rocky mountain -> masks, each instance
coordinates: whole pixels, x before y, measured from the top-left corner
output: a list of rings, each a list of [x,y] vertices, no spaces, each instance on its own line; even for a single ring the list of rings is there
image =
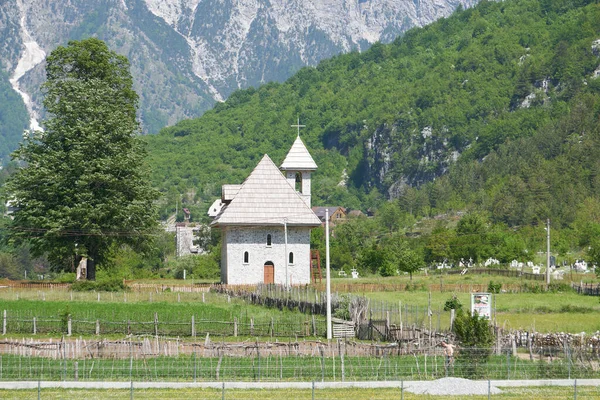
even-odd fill
[[[225,99],[235,90],[271,81],[284,81],[303,66],[317,64],[320,60],[340,53],[365,49],[376,41],[389,42],[411,27],[424,25],[449,14],[459,6],[470,7],[476,0],[151,0],[63,0],[59,2],[43,0],[2,0],[0,10],[0,65],[6,73],[13,89],[21,95],[32,117],[31,126],[36,127],[38,118],[42,116],[40,85],[44,79],[44,57],[59,45],[65,45],[68,40],[94,36],[106,41],[112,49],[129,58],[136,89],[140,95],[140,117],[145,132],[153,133],[184,118],[198,116],[217,102]]]

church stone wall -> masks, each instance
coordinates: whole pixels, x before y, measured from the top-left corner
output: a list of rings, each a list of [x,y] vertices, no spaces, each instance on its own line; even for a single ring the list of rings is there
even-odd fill
[[[287,272],[289,277],[288,284],[303,284],[310,283],[310,228],[302,227],[288,227],[288,237],[287,254],[285,254],[285,238],[283,225],[269,227],[228,227],[223,229],[223,240],[225,257],[222,258],[222,281],[228,284],[254,284],[264,282],[264,264],[269,261],[274,264],[274,279],[276,284],[286,284],[286,265],[290,251],[294,254],[293,264],[287,264]],[[247,250],[249,258],[248,263],[244,263],[244,254]],[[267,245],[267,234],[271,234],[271,246]]]

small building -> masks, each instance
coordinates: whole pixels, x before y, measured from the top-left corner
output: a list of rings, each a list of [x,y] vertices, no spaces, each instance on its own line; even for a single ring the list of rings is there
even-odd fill
[[[345,221],[346,217],[346,212],[344,208],[339,206],[331,206],[329,207],[312,207],[313,212],[318,216],[321,221],[322,226],[325,226],[326,210],[329,210],[329,223],[331,228],[340,222]]]
[[[299,136],[281,166],[281,172],[266,153],[242,185],[224,185],[222,189],[221,207],[210,226],[222,231],[221,282],[228,284],[255,284],[260,283],[291,284],[308,284],[311,280],[310,230],[320,225],[320,220],[310,208],[311,196],[311,173],[318,168]],[[209,211],[209,215],[218,209],[215,202]]]

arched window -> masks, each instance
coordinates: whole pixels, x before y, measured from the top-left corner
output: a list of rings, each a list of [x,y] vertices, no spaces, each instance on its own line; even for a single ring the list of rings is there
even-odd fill
[[[272,238],[271,234],[267,234],[266,244],[267,246],[271,246],[272,244]]]
[[[289,253],[288,262],[290,264],[294,264],[294,256],[293,252],[291,252]]]
[[[244,264],[248,264],[249,262],[249,253],[250,252],[246,251],[245,250],[243,260]]]
[[[296,191],[302,193],[302,176],[301,172],[296,172],[295,179],[295,187]]]

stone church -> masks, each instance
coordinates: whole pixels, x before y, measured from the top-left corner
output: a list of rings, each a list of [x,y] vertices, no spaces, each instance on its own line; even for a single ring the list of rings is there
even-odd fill
[[[311,283],[310,233],[312,228],[320,226],[321,222],[311,208],[311,174],[318,167],[298,135],[280,168],[278,168],[266,154],[245,181],[240,185],[223,185],[222,190],[222,199],[214,203],[209,210],[209,215],[215,216],[211,226],[222,230],[221,281],[227,284],[246,284],[269,283],[294,285]]]

